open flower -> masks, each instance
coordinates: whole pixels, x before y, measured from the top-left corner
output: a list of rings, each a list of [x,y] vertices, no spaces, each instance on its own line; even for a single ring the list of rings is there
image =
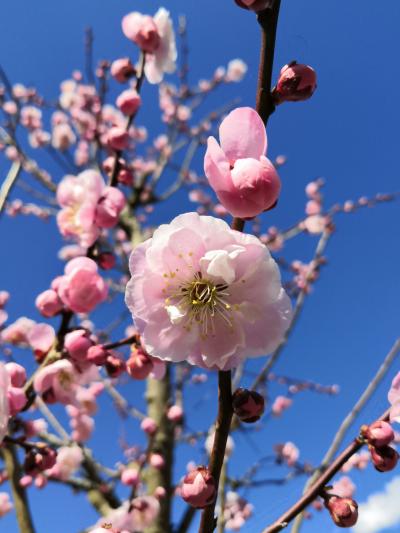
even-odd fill
[[[278,198],[281,186],[279,177],[272,162],[265,157],[267,146],[267,138],[264,124],[256,111],[248,107],[234,109],[222,122],[219,129],[220,146],[214,137],[209,137],[204,163],[204,170],[210,184],[221,203],[234,217],[251,218],[274,206]]]
[[[170,224],[159,226],[152,238],[136,247],[130,257],[130,268],[132,277],[126,288],[126,302],[132,313],[146,351],[151,355],[173,362],[188,360],[191,364],[224,370],[234,367],[247,357],[255,357],[271,353],[280,342],[290,322],[291,310],[290,300],[282,288],[279,270],[268,250],[256,237],[231,230],[224,221],[194,213],[187,213],[175,218]]]
[[[147,16],[137,12],[133,12],[125,16],[122,21],[122,30],[126,37],[136,43],[146,53],[145,74],[148,81],[152,84],[157,84],[161,82],[163,78],[164,72],[171,73],[175,71],[176,65],[177,52],[174,32],[171,19],[168,11],[164,8],[160,8],[153,17]]]

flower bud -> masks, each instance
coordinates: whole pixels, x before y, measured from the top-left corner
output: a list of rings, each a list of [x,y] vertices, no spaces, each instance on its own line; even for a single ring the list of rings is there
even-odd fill
[[[141,104],[141,98],[137,91],[133,89],[129,89],[122,92],[118,97],[116,101],[117,106],[124,115],[130,116],[135,114],[138,110]]]
[[[244,8],[245,9],[251,10],[255,12],[259,12],[265,9],[272,7],[274,0],[235,0],[236,4],[240,7]]]
[[[26,474],[33,476],[37,475],[38,473],[51,468],[56,464],[57,455],[56,451],[49,447],[45,447],[39,451],[31,450],[26,454],[23,467]]]
[[[183,415],[183,408],[178,405],[173,405],[168,409],[167,413],[167,417],[171,422],[178,423],[182,421]]]
[[[131,62],[129,58],[121,58],[114,61],[111,65],[111,69],[110,71],[112,76],[120,83],[124,83],[128,80],[135,75],[135,69]]]
[[[147,417],[142,420],[141,425],[141,429],[146,433],[151,436],[155,434],[158,430],[158,426],[156,422],[151,418]]]
[[[114,254],[110,252],[102,252],[98,257],[97,261],[100,268],[104,270],[108,270],[112,269],[115,265],[116,261]]]
[[[54,316],[61,312],[63,308],[63,305],[56,291],[50,289],[45,291],[38,295],[35,301],[35,305],[39,311],[44,317],[49,318]]]
[[[158,470],[162,470],[165,465],[165,461],[161,454],[156,453],[152,453],[150,456],[149,460],[149,464],[154,468]]]
[[[66,334],[64,344],[65,349],[68,351],[69,355],[73,360],[78,361],[84,361],[87,357],[88,350],[93,346],[93,341],[89,337],[89,335],[87,331],[83,329],[78,329]]]
[[[105,364],[107,359],[107,357],[111,354],[101,345],[95,345],[90,347],[87,353],[86,357],[88,361],[96,365],[97,366],[101,366]]]
[[[329,511],[332,518],[335,524],[339,527],[345,528],[354,526],[356,524],[358,517],[358,506],[356,502],[350,498],[330,497],[326,502],[325,500],[325,505]]]
[[[105,366],[108,375],[112,378],[116,378],[120,376],[126,369],[126,365],[124,360],[114,354],[109,354],[106,359]]]
[[[128,147],[129,139],[129,134],[124,130],[126,129],[116,126],[112,126],[109,130],[107,134],[107,142],[110,147],[115,150],[120,151],[125,149]]]
[[[142,380],[147,378],[153,369],[153,362],[149,355],[144,351],[140,348],[133,346],[132,348],[131,355],[127,362],[127,371],[130,376],[135,379]]]
[[[289,64],[284,66],[281,70],[277,84],[273,91],[274,98],[277,104],[287,101],[301,101],[306,100],[312,96],[317,86],[316,72],[309,65],[298,64],[294,61]]]
[[[381,472],[387,472],[392,470],[396,467],[399,457],[399,455],[396,450],[389,446],[375,447],[370,445],[369,450],[371,454],[371,459],[374,465],[375,469]]]
[[[10,416],[14,416],[20,412],[25,406],[27,402],[27,399],[23,389],[11,386],[9,386],[7,392],[9,412]]]
[[[181,488],[181,495],[184,501],[196,508],[200,508],[201,509],[212,503],[215,499],[216,493],[215,483],[213,478],[206,467],[202,466],[199,466],[187,474],[183,481]]]
[[[27,380],[26,371],[24,367],[14,362],[10,362],[5,365],[5,368],[10,379],[11,385],[15,387],[19,388],[24,386]]]
[[[95,215],[95,224],[102,228],[112,228],[117,224],[120,214],[126,203],[125,196],[120,190],[115,187],[106,187],[104,190],[102,195],[97,204]]]
[[[132,12],[124,17],[122,21],[122,28],[123,32],[128,39],[134,42],[145,52],[150,53],[154,53],[159,46],[161,41],[156,24],[151,16],[141,14],[137,12]]]
[[[368,427],[362,427],[362,435],[367,439],[369,444],[374,447],[381,447],[389,445],[393,441],[395,436],[392,426],[387,422],[379,420],[372,424]]]
[[[249,423],[255,422],[260,419],[264,411],[264,398],[257,392],[241,388],[239,388],[234,392],[232,400],[233,409],[236,415],[242,422]]]
[[[139,481],[139,477],[138,470],[134,468],[125,468],[121,474],[121,481],[124,485],[131,486],[135,486],[137,485]]]

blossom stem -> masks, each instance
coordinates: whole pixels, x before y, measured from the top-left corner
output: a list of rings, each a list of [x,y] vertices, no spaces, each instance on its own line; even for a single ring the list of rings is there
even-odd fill
[[[122,150],[116,150],[115,155],[113,167],[110,179],[110,186],[117,187],[118,176],[120,168],[120,164],[119,160],[122,154]],[[144,70],[146,59],[146,53],[142,52],[140,59],[139,73],[136,79],[135,89],[139,95],[141,90],[144,79]],[[130,115],[127,121],[125,130],[128,131],[132,124],[138,112],[133,113],[135,114]]]
[[[213,476],[216,488],[216,492],[218,492],[218,486],[225,455],[225,451],[233,414],[232,397],[231,371],[219,371],[218,376],[218,412],[215,430],[215,436],[209,464],[209,473]],[[203,511],[200,524],[199,533],[212,533],[216,526],[216,520],[214,516],[215,505],[215,501],[206,507]]]
[[[374,377],[370,382],[356,403],[347,415],[340,426],[329,448],[324,457],[320,466],[308,481],[305,486],[305,491],[310,487],[333,458],[338,450],[344,438],[347,431],[370,398],[375,391],[379,384],[386,374],[392,363],[400,351],[400,339],[397,339],[388,353],[385,358]],[[296,518],[291,533],[298,533],[300,529],[305,514],[301,513]]]
[[[271,525],[264,529],[261,533],[276,533],[285,529],[292,520],[298,515],[304,511],[307,506],[311,503],[320,495],[324,488],[334,476],[352,456],[360,450],[365,444],[364,440],[357,437],[346,448],[324,471],[312,485],[295,504]],[[378,419],[386,421],[389,419],[390,408]]]
[[[22,474],[15,445],[9,443],[1,449],[1,453],[7,470],[9,482],[11,486],[13,498],[19,529],[21,533],[35,533],[35,530],[30,510],[25,488],[21,486],[20,481]]]
[[[270,115],[275,111],[275,106],[271,92],[273,63],[275,47],[276,34],[281,0],[275,0],[271,8],[266,9],[258,14],[257,19],[261,27],[262,35],[262,41],[260,57],[256,103],[256,109],[266,126]]]

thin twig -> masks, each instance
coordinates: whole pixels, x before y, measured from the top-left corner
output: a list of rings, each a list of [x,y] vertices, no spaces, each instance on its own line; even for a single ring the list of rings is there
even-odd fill
[[[22,166],[20,162],[16,160],[12,165],[8,173],[6,178],[3,183],[0,190],[0,215],[4,207],[7,199],[11,191],[17,180],[21,170]]]

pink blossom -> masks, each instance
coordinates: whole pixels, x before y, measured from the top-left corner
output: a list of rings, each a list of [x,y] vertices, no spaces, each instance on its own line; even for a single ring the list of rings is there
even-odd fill
[[[9,494],[5,492],[0,492],[0,517],[2,517],[12,510],[13,509],[13,505],[10,500]]]
[[[246,74],[247,70],[247,65],[240,59],[234,59],[229,62],[226,74],[226,82],[240,82]]]
[[[354,484],[349,477],[343,476],[334,483],[330,492],[335,495],[339,496],[343,498],[351,498],[354,494],[356,488]]]
[[[391,387],[388,394],[388,398],[389,402],[392,406],[390,412],[390,420],[393,422],[400,422],[400,371],[395,377],[392,382]]]
[[[102,194],[105,184],[100,174],[92,170],[87,170],[76,176],[66,176],[59,184],[57,190],[57,201],[62,208],[57,217],[57,221],[61,234],[66,237],[74,237],[82,247],[87,248],[93,244],[97,238],[100,232],[99,228],[95,225],[94,221],[97,203]]]
[[[356,524],[358,517],[358,507],[357,503],[353,500],[349,498],[343,498],[331,497],[326,500],[325,504],[335,524],[340,527],[351,527]]]
[[[59,402],[65,404],[74,403],[77,386],[77,378],[76,371],[70,361],[63,359],[39,369],[35,375],[33,385],[35,391],[43,396],[46,402],[50,403]]]
[[[56,338],[55,331],[53,327],[47,324],[43,323],[39,323],[34,325],[29,331],[27,338],[29,344],[39,358],[44,355],[47,354],[52,347]]]
[[[85,257],[78,257],[68,262],[65,268],[65,274],[59,282],[58,291],[60,298],[67,307],[73,311],[79,313],[90,313],[95,307],[106,299],[108,294],[108,288],[106,283],[97,272],[97,264],[92,260]]]
[[[124,83],[130,79],[135,73],[135,69],[131,63],[130,58],[126,57],[127,58],[121,58],[114,61],[111,65],[110,71],[112,76],[120,83]]]
[[[45,317],[49,318],[54,316],[62,311],[63,305],[56,291],[49,289],[39,294],[36,299],[35,304],[40,313]]]
[[[161,7],[153,18],[136,12],[130,13],[123,18],[122,25],[123,31],[126,36],[135,42],[146,52],[145,73],[147,80],[153,84],[157,84],[161,82],[163,78],[164,72],[171,73],[175,71],[177,54],[174,31],[168,11]]]
[[[323,232],[326,228],[329,221],[329,218],[325,216],[319,214],[315,214],[307,217],[302,224],[305,230],[312,234],[319,234]]]
[[[120,190],[115,187],[104,187],[102,194],[98,201],[95,213],[95,217],[94,221],[97,226],[103,228],[112,228],[117,224],[120,214],[126,203],[124,194]]]
[[[134,115],[138,110],[141,104],[141,98],[137,91],[133,89],[129,89],[122,92],[117,98],[116,103],[121,112],[129,116]]]
[[[274,0],[235,0],[236,4],[245,9],[248,9],[257,12],[259,12],[269,7],[271,7]]]
[[[292,405],[293,401],[293,400],[284,396],[277,396],[271,408],[272,412],[275,416],[279,416],[288,408]]]
[[[62,480],[66,480],[79,469],[84,459],[83,453],[81,448],[77,446],[63,446],[58,449],[56,463],[51,469],[46,472],[49,477],[55,477]]]
[[[16,345],[24,345],[28,344],[27,336],[29,332],[35,324],[35,322],[25,317],[21,317],[2,331],[1,332],[1,340],[4,342]]]
[[[8,429],[9,411],[9,402],[7,392],[9,385],[9,376],[6,369],[4,364],[0,362],[0,444],[4,438],[6,434]]]
[[[286,442],[288,443],[277,445],[275,446],[275,450],[278,455],[279,459],[285,461],[289,467],[294,466],[299,458],[299,451],[297,447],[291,442]]]
[[[126,364],[128,373],[132,378],[140,380],[145,379],[149,376],[153,369],[153,360],[142,348],[138,348],[133,346],[131,350],[131,354]]]
[[[25,406],[27,402],[27,398],[23,389],[17,387],[9,386],[7,392],[8,404],[9,412],[10,416],[14,416],[20,412]]]
[[[0,291],[0,308],[3,308],[8,301],[10,297],[10,294],[6,291]]]
[[[147,417],[142,420],[141,425],[141,429],[146,433],[149,435],[153,435],[157,432],[158,428],[158,426],[156,422],[151,418]]]
[[[216,494],[216,488],[214,479],[206,467],[199,466],[187,474],[183,480],[180,492],[183,499],[192,506],[196,508],[204,508],[215,500]]]
[[[65,335],[64,346],[68,353],[71,358],[77,361],[85,361],[89,348],[93,346],[93,342],[90,338],[86,330],[79,329],[68,333]]]
[[[167,418],[171,421],[175,423],[180,423],[183,417],[183,410],[181,406],[177,405],[173,405],[168,409],[167,414]]]
[[[124,150],[128,147],[129,141],[129,135],[125,128],[118,126],[113,126],[108,130],[106,138],[107,143],[113,150],[120,151]]]
[[[139,474],[137,469],[133,468],[126,468],[122,471],[121,476],[121,482],[125,485],[131,486],[135,486],[138,484],[139,480]]]
[[[126,292],[126,302],[131,311],[147,352],[162,359],[176,362],[186,360],[191,363],[211,368],[227,369],[235,366],[247,357],[255,357],[270,353],[279,344],[290,321],[291,307],[289,299],[281,286],[279,270],[266,248],[256,237],[231,230],[225,222],[211,217],[201,217],[195,213],[187,213],[176,218],[168,225],[162,225],[149,240],[135,248],[130,259],[131,280],[128,284]]]
[[[164,468],[165,464],[164,457],[163,459],[162,455],[156,453],[152,453],[150,456],[149,461],[150,466],[151,466],[156,469],[161,470]]]
[[[52,134],[52,147],[58,150],[63,151],[67,150],[70,146],[76,142],[76,136],[70,125],[67,123],[62,123],[54,126]]]
[[[26,372],[25,368],[21,365],[14,362],[10,362],[4,365],[8,375],[12,386],[20,388],[24,386],[26,382],[27,378]]]
[[[141,496],[132,500],[132,510],[129,512],[130,502],[128,501],[124,502],[119,508],[111,510],[106,516],[101,518],[97,523],[97,527],[101,527],[105,523],[110,523],[114,529],[110,530],[125,533],[135,533],[143,530],[152,525],[160,510],[160,505],[156,497],[150,496]]]
[[[219,129],[220,147],[214,137],[209,137],[204,162],[204,170],[210,184],[221,203],[233,216],[244,218],[253,217],[272,207],[277,201],[281,186],[279,177],[273,164],[265,156],[267,145],[267,139],[264,124],[256,111],[251,108],[246,107],[234,109],[222,122]]]

